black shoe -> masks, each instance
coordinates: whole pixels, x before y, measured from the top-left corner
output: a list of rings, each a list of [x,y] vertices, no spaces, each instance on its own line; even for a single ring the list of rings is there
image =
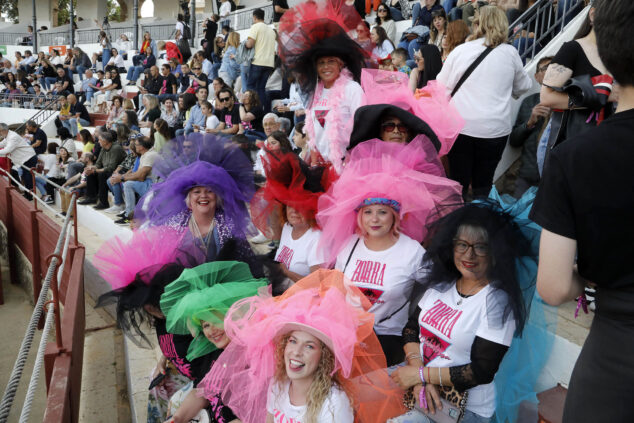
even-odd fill
[[[125,210],[120,213],[116,215],[116,217],[121,218],[126,217],[126,212]]]
[[[88,198],[88,197],[84,199],[79,201],[78,204],[81,205],[87,205],[94,204],[98,201],[97,200],[96,198]]]
[[[23,192],[22,194],[27,201],[32,201],[32,196],[31,194],[27,192]]]
[[[136,85],[136,81],[131,81],[126,85],[128,86],[132,86]]]
[[[99,203],[92,207],[96,210],[103,210],[109,208],[109,205],[106,205]]]
[[[116,224],[129,224],[130,222],[130,220],[126,217],[125,216],[119,219],[114,222]]]

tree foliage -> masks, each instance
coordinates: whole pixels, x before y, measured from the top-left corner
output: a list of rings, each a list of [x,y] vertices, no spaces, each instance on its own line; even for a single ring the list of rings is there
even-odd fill
[[[70,23],[70,0],[58,0],[58,25],[64,25]],[[76,11],[77,4],[77,0],[73,0],[73,6],[75,10],[75,19],[77,18]]]
[[[107,0],[106,5],[108,12],[108,17],[109,21],[114,22],[120,22],[121,20],[121,8],[117,0]]]
[[[0,12],[7,14],[8,19],[14,22],[14,23],[18,23],[18,9],[17,4],[18,0],[0,0]]]

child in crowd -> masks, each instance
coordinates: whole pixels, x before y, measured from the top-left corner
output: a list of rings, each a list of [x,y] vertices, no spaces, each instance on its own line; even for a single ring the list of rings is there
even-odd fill
[[[407,59],[408,59],[408,55],[407,51],[403,48],[398,48],[393,51],[391,55],[393,67],[400,72],[406,73],[409,77],[411,69],[406,63]]]
[[[202,103],[201,110],[206,119],[205,133],[212,133],[215,128],[221,123],[218,118],[213,112],[213,108],[211,104],[207,101]]]
[[[381,70],[390,71],[394,71],[398,70],[394,67],[391,55],[389,55],[383,59],[379,59],[379,69]]]

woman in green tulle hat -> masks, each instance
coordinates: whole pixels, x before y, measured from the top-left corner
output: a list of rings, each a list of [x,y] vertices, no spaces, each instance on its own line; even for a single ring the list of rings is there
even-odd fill
[[[194,268],[184,270],[180,277],[166,287],[160,301],[161,309],[166,317],[166,327],[168,332],[176,334],[191,334],[194,338],[189,347],[187,354],[188,361],[210,353],[213,357],[212,365],[230,341],[224,331],[223,323],[225,314],[236,301],[257,294],[258,290],[268,285],[266,279],[257,279],[253,277],[246,263],[231,261],[222,261],[203,264]],[[219,396],[212,401],[197,396],[190,385],[189,390],[177,411],[173,413],[173,421],[188,421],[209,406],[210,417],[216,421],[229,422],[237,419],[231,410],[222,404]]]

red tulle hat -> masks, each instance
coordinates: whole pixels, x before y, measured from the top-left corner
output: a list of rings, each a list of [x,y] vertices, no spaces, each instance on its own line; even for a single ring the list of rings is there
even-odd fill
[[[259,230],[272,239],[281,234],[278,233],[281,228],[279,222],[282,212],[282,206],[289,206],[296,210],[309,222],[315,222],[318,199],[332,184],[337,176],[329,165],[310,168],[293,153],[275,153],[267,152],[262,160],[267,180],[266,185],[256,193],[251,201],[251,211],[252,221]]]

